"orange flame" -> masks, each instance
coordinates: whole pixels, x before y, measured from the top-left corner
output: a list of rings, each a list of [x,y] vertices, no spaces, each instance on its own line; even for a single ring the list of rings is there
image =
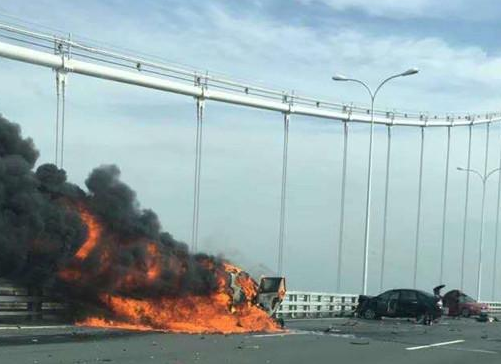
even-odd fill
[[[280,330],[274,320],[268,317],[267,313],[255,304],[258,286],[250,276],[239,268],[226,262],[219,266],[209,259],[201,263],[216,276],[217,286],[214,292],[206,295],[184,295],[177,297],[144,298],[140,299],[127,297],[123,294],[107,293],[100,297],[102,304],[108,308],[109,314],[104,317],[89,317],[78,323],[78,325],[101,327],[111,327],[136,330],[156,330],[189,333],[239,333],[264,331],[271,332]],[[173,274],[180,279],[185,269],[179,261],[170,257],[164,260],[157,243],[145,241],[140,244],[146,244],[144,261],[134,265],[122,276],[118,278],[116,283],[121,293],[131,289],[156,284],[164,269],[169,269],[169,274]],[[96,272],[87,273],[78,269],[80,262],[88,257],[93,252],[100,254],[101,271],[105,271],[112,265],[110,261],[113,248],[107,245],[100,246],[99,250],[95,250],[103,232],[103,227],[91,213],[84,208],[79,208],[79,213],[88,230],[88,237],[75,255],[76,260],[71,266],[59,271],[60,278],[68,282],[88,281],[96,278]],[[234,293],[231,284],[236,284],[240,289],[244,297],[238,301],[234,301]]]
[[[115,321],[97,317],[91,317],[77,324],[86,326],[111,327],[140,330],[157,330],[184,333],[241,333],[255,331],[277,331],[278,329],[274,321],[269,318],[265,312],[256,306],[246,305],[239,308],[233,313],[228,309],[230,298],[226,293],[218,293],[208,296],[190,296],[179,298],[162,298],[158,300],[147,299],[140,300],[115,296],[107,296],[102,298],[117,318]]]
[[[90,214],[87,210],[82,207],[79,208],[81,218],[87,227],[88,229],[88,236],[85,242],[80,248],[75,255],[75,257],[81,260],[86,259],[95,247],[101,234],[101,227],[94,216]]]
[[[147,279],[150,283],[155,280],[160,276],[161,272],[161,259],[160,254],[156,245],[150,242],[147,247],[147,251],[149,255],[147,259],[147,267],[148,267],[146,275],[147,275]]]

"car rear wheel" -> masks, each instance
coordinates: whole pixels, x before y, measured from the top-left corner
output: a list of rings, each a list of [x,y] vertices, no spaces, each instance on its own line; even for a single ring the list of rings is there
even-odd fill
[[[376,319],[376,313],[373,309],[369,308],[367,308],[363,313],[363,317],[366,319],[371,320]]]
[[[465,308],[461,311],[461,315],[466,318],[469,317],[470,317],[471,313],[470,313],[469,309]]]

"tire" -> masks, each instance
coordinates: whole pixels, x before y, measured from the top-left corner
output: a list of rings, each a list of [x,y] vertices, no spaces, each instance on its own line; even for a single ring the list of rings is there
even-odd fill
[[[471,314],[469,310],[470,309],[465,308],[463,310],[462,308],[461,315],[462,317],[467,318],[471,316]]]
[[[363,318],[370,320],[373,320],[377,318],[376,312],[372,309],[371,308],[367,308],[367,309],[363,311],[362,316],[363,314]]]

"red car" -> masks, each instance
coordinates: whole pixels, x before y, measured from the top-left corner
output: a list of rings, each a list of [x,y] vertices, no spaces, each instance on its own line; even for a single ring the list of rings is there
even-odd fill
[[[484,312],[487,312],[489,308],[487,304],[478,302],[466,294],[459,290],[451,290],[445,294],[442,298],[445,313],[450,316],[459,316],[468,317],[474,315],[479,315]]]

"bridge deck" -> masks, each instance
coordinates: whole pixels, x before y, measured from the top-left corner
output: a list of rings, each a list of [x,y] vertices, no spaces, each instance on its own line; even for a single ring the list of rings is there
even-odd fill
[[[228,335],[180,335],[157,333],[142,333],[113,330],[78,328],[70,326],[59,326],[52,329],[42,327],[33,329],[0,327],[0,362],[11,363],[80,363],[101,362],[134,363],[142,362],[157,363],[304,363],[312,362],[377,363],[437,363],[451,362],[458,363],[493,363],[501,361],[501,344],[500,323],[479,323],[471,319],[452,320],[446,319],[439,324],[429,327],[396,320],[370,321],[349,319],[331,319],[327,320],[298,320],[289,322],[289,332],[284,334]]]

